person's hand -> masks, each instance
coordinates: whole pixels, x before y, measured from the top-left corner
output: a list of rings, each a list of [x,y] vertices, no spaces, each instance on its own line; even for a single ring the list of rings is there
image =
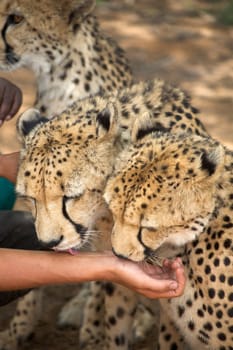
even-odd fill
[[[17,113],[22,103],[22,93],[20,89],[15,85],[7,80],[2,78],[0,78],[0,126],[5,122],[3,121],[9,120]]]
[[[172,261],[168,260],[165,260],[162,267],[157,266],[148,264],[146,262],[136,263],[126,260],[117,258],[117,265],[116,272],[117,276],[115,281],[149,298],[155,299],[158,298],[169,298],[181,296],[183,292],[185,285],[185,280],[184,269],[182,264],[181,259],[178,258]]]

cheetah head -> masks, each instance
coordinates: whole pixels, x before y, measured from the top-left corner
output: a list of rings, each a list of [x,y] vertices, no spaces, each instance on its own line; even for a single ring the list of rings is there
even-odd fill
[[[26,198],[30,203],[35,220],[36,231],[39,239],[45,246],[59,250],[66,250],[72,248],[79,249],[91,239],[95,239],[95,223],[102,218],[111,216],[103,197],[103,192],[107,179],[112,172],[118,150],[113,139],[115,132],[111,127],[110,115],[109,111],[111,107],[103,105],[107,102],[100,100],[98,108],[103,108],[102,112],[97,112],[96,102],[93,106],[89,101],[82,101],[59,116],[55,116],[51,121],[41,117],[37,110],[31,109],[22,114],[18,122],[18,131],[21,136],[23,144],[16,188],[19,196]]]
[[[112,234],[112,244],[114,252],[118,255],[136,261],[141,261],[145,259],[155,259],[174,254],[174,250],[197,238],[206,226],[213,212],[215,204],[217,183],[223,171],[224,155],[224,148],[213,140],[202,138],[198,136],[183,135],[179,136],[155,134],[153,138],[137,143],[127,152],[122,154],[115,172],[106,185],[104,197],[113,215],[114,223]]]
[[[49,68],[49,61],[58,64],[65,53],[63,48],[69,38],[83,19],[91,13],[95,5],[95,0],[42,0],[38,1],[26,0],[1,0],[0,5],[0,26],[1,30],[0,51],[0,68],[3,70],[11,70],[22,66],[33,67],[35,71],[39,71],[42,64],[44,69]]]

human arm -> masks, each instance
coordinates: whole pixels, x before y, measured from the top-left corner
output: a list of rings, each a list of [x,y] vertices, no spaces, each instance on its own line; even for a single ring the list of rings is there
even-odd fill
[[[18,111],[22,103],[22,93],[20,89],[15,85],[7,80],[6,79],[0,78],[0,127],[4,122],[5,121],[11,119]]]
[[[44,285],[71,283],[76,283],[95,280],[105,280],[115,282],[123,285],[150,298],[173,297],[181,295],[183,291],[185,281],[183,269],[180,262],[167,263],[167,271],[163,273],[161,269],[144,264],[142,265],[138,264],[118,258],[110,253],[93,253],[81,252],[74,256],[65,253],[38,251],[29,251],[5,249],[0,249],[0,291],[14,290],[38,287]]]
[[[15,153],[5,154],[0,154],[0,177],[2,177],[6,178],[12,182],[15,183],[17,175],[18,166],[19,158],[19,152],[13,152]]]

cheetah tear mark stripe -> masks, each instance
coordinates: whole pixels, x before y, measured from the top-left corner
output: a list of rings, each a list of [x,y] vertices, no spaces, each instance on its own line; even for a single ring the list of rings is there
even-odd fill
[[[62,212],[65,218],[74,226],[77,233],[83,238],[85,235],[87,231],[87,228],[80,224],[74,222],[69,216],[66,209],[66,204],[71,198],[64,196],[63,199],[62,208]]]
[[[140,229],[139,229],[137,237],[142,246],[146,249],[144,249],[144,254],[146,257],[150,255],[152,251],[152,250],[143,243],[142,238],[142,229],[144,228],[140,227]]]

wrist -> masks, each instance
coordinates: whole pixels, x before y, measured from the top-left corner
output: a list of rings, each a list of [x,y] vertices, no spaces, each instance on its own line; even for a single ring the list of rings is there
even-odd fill
[[[104,280],[108,281],[117,282],[118,278],[118,274],[119,266],[117,257],[112,253],[110,251],[106,251],[102,252],[95,252],[83,253],[83,258],[87,260],[87,264],[93,263],[91,265],[95,267],[91,270],[93,274],[90,279],[93,280]],[[82,256],[82,252],[79,256],[80,257]],[[92,258],[94,260],[91,262]]]
[[[111,252],[109,251],[105,251],[107,252],[102,253],[102,262],[100,266],[100,274],[102,275],[100,279],[109,281],[117,283],[119,283],[120,278],[121,274],[122,266],[122,261],[118,258]],[[103,267],[104,265],[104,269]]]

